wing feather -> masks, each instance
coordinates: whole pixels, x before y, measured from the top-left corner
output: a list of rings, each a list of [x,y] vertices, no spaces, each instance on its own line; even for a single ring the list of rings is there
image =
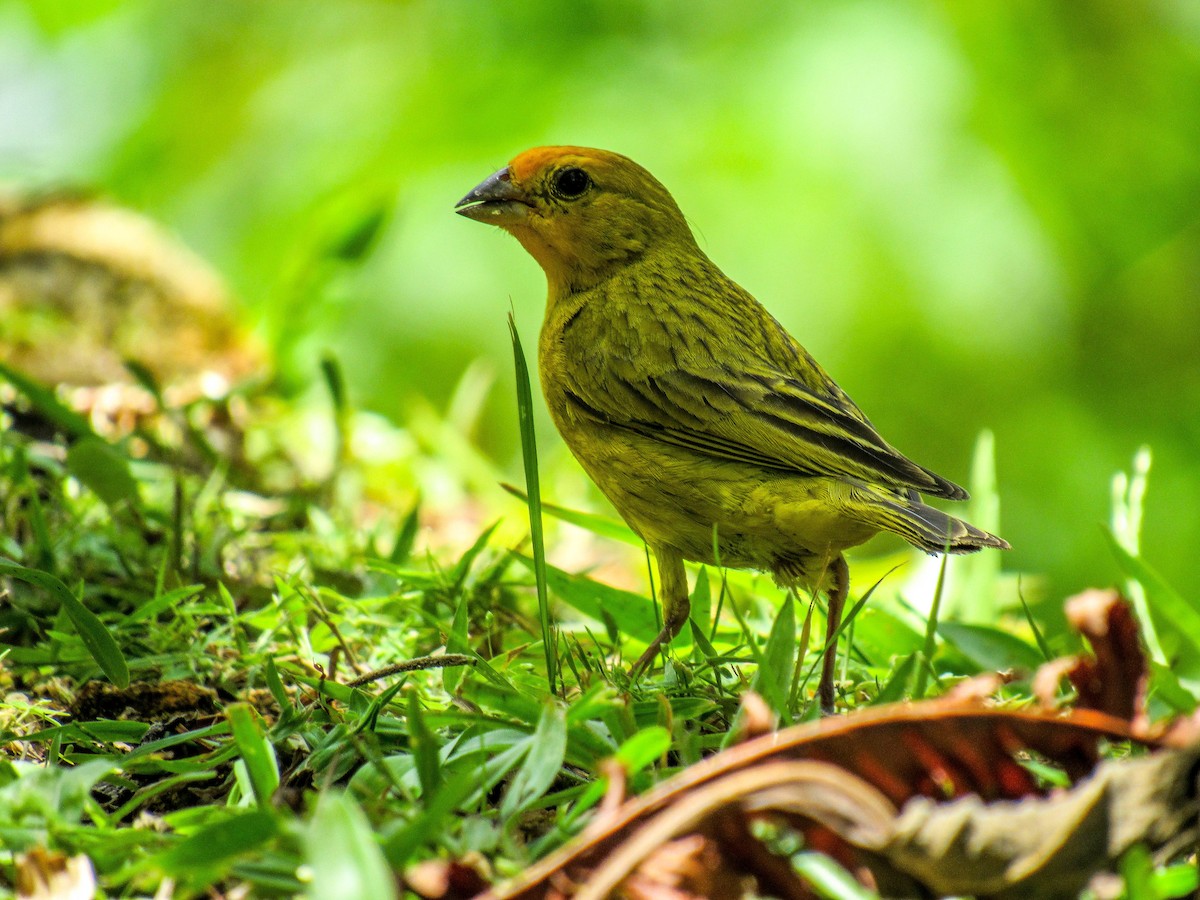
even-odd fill
[[[966,499],[966,491],[907,458],[884,440],[845,393],[822,393],[783,373],[765,370],[744,374],[721,370],[695,371],[677,368],[648,377],[620,380],[620,385],[577,384],[569,395],[578,407],[597,419],[659,441],[715,458],[801,474],[852,478],[897,489],[911,489],[947,499]]]

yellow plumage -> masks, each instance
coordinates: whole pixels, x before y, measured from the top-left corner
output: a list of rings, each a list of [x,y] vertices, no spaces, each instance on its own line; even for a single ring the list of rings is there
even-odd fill
[[[907,458],[882,439],[858,407],[759,302],[720,271],[699,248],[683,215],[666,189],[643,168],[620,154],[577,147],[544,147],[525,152],[462,199],[459,213],[510,231],[544,268],[550,291],[537,354],[543,390],[554,422],[577,459],[633,529],[647,541],[659,564],[665,623],[663,632],[635,667],[645,666],[686,621],[689,605],[683,559],[712,563],[715,528],[721,565],[769,570],[782,582],[828,590],[830,635],[836,631],[848,582],[842,551],[882,531],[892,531],[927,552],[971,552],[985,547],[1008,548],[1006,542],[921,502],[919,494],[962,501],[963,489]],[[825,710],[833,703],[832,652],[826,659],[820,692]]]

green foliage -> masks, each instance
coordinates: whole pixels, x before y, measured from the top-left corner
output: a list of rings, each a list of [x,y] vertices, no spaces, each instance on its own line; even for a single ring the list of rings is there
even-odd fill
[[[53,834],[78,826],[91,803],[90,792],[93,786],[114,768],[107,760],[91,759],[71,768],[43,768],[24,762],[0,761],[0,810],[0,830],[6,847],[20,851],[45,844]]]

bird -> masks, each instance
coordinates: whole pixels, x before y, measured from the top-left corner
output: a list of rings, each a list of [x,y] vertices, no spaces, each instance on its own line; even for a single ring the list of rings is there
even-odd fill
[[[630,673],[643,674],[691,614],[685,561],[768,572],[784,587],[826,593],[826,647],[817,694],[823,713],[835,711],[836,640],[850,583],[844,551],[888,531],[929,553],[972,553],[985,548],[1010,549],[1007,541],[922,502],[922,495],[952,501],[967,500],[967,490],[911,460],[883,439],[857,405],[765,307],[708,258],[668,189],[640,164],[616,152],[573,146],[546,146],[525,150],[466,194],[454,209],[469,219],[499,227],[514,237],[545,271],[548,295],[538,342],[538,373],[551,418],[571,452],[623,519],[645,542],[657,562],[664,625]]]

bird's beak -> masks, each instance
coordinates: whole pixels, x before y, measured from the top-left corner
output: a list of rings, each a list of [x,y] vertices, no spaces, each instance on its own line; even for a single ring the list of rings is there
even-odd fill
[[[510,170],[506,166],[479,184],[456,204],[455,209],[461,215],[478,221],[501,226],[517,223],[525,219],[531,208],[527,195],[512,183]]]

